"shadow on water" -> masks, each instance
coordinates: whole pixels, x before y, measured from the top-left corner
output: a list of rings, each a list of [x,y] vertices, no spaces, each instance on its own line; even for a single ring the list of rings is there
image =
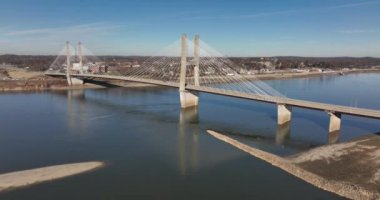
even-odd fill
[[[107,81],[103,80],[86,79],[85,79],[82,81],[85,83],[89,83],[105,87],[110,88],[121,87],[117,85],[112,83],[112,82]]]
[[[189,147],[182,147],[179,152],[182,155],[183,150],[190,148],[192,151],[197,152],[196,148],[197,146],[196,142],[200,133],[204,133],[208,129],[212,129],[238,138],[242,138],[247,141],[269,146],[272,148],[276,146],[283,148],[285,147],[297,152],[306,150],[323,144],[309,140],[296,138],[291,138],[291,122],[277,127],[272,133],[269,129],[267,133],[253,129],[255,132],[241,132],[232,124],[225,125],[223,124],[214,124],[200,119],[198,109],[196,107],[184,109],[180,109],[176,98],[178,98],[176,91],[159,87],[150,87],[146,88],[135,88],[126,90],[122,88],[110,89],[82,90],[71,90],[55,93],[63,96],[67,96],[68,101],[69,127],[82,127],[81,121],[70,115],[70,113],[75,113],[84,109],[84,104],[110,108],[120,111],[121,110],[136,117],[148,118],[156,122],[173,123],[178,123],[178,142]],[[235,101],[229,98],[222,98],[216,101],[215,97],[206,94],[201,103],[210,103],[235,109],[242,110],[252,109],[256,113],[263,113],[272,119],[276,120],[275,112],[269,112],[276,107],[272,105],[261,106],[261,103],[253,103],[245,101]],[[171,100],[164,99],[155,103],[150,102],[130,101],[130,98],[136,96],[145,98],[145,95],[156,95],[163,96],[170,95]],[[320,127],[326,127],[327,116],[325,122],[313,119],[313,115],[310,111],[304,112],[296,112],[295,117],[306,119],[313,123],[315,123]],[[337,144],[342,133],[336,132],[328,134],[326,130],[327,138],[325,144]],[[85,119],[84,112],[79,112],[79,118]],[[181,162],[185,162],[188,158],[183,158]],[[275,149],[274,153],[282,151]],[[179,116],[172,112],[179,112]],[[195,159],[197,156],[189,156]],[[266,151],[266,146],[262,146]],[[71,101],[78,101],[75,103]]]
[[[250,145],[269,151],[273,153],[282,155],[286,155],[290,153],[298,152],[308,150],[321,145],[312,142],[308,142],[296,140],[290,140],[290,124],[286,124],[278,127],[275,137],[270,136],[256,135],[250,134],[232,133],[230,132],[216,131],[234,138],[235,139]],[[285,147],[292,150],[287,153],[287,151],[283,152],[279,152],[277,146],[281,149]]]
[[[181,174],[184,175],[199,168],[200,150],[199,139],[202,134],[206,133],[206,129],[213,129],[220,130],[221,126],[214,126],[200,120],[199,112],[197,107],[188,108],[184,109],[180,109],[178,104],[169,104],[168,107],[162,106],[161,101],[157,104],[145,105],[124,103],[120,104],[117,100],[111,101],[102,98],[98,98],[84,90],[67,91],[68,107],[68,126],[85,132],[86,123],[92,123],[85,120],[79,120],[76,118],[85,119],[84,112],[81,108],[84,104],[94,106],[98,108],[102,108],[121,111],[127,114],[131,114],[136,119],[142,118],[147,119],[155,123],[164,123],[177,124],[178,130],[177,142],[178,146],[178,164]],[[223,132],[252,141],[256,144],[265,145],[261,147],[266,149],[266,146],[278,146],[281,150],[284,146],[300,151],[316,145],[310,144],[299,141],[294,141],[290,140],[290,124],[288,124],[277,128],[277,135],[269,136],[251,133],[248,135],[225,131],[225,128],[222,128]],[[121,96],[121,98],[128,98],[128,96],[134,96],[132,93],[146,93],[140,90],[132,92],[129,89],[127,94],[117,92],[103,92],[103,90],[92,90],[98,93],[109,95],[116,94]],[[221,155],[213,158],[219,162],[234,158],[234,156]],[[202,162],[203,164],[212,165],[208,160]],[[106,114],[95,118],[109,116]],[[158,111],[151,107],[159,107]],[[77,113],[73,117],[71,113]],[[112,99],[119,98],[112,96]],[[176,115],[173,111],[179,112]],[[275,138],[278,140],[276,144]]]
[[[166,114],[178,109],[172,107],[177,104],[169,103],[148,103],[140,102],[136,101],[131,103],[127,101],[129,96],[134,96],[144,94],[155,94],[159,95],[166,89],[158,87],[149,87],[147,88],[130,89],[127,93],[123,88],[107,89],[74,90],[60,91],[54,93],[63,98],[67,98],[68,102],[68,113],[75,113],[76,110],[83,110],[86,105],[94,106],[99,107],[104,107],[105,109],[122,111],[127,114],[132,114],[136,116],[147,117],[156,121],[164,122],[177,123],[178,119],[174,116]],[[85,117],[80,117],[80,119],[85,119]]]
[[[177,149],[178,159],[178,167],[179,173],[183,176],[200,169],[199,163],[200,161],[200,153],[199,138],[202,131],[199,122],[199,117],[198,108],[194,107],[185,109],[172,109],[173,106],[177,107],[179,106],[168,103],[167,107],[160,103],[156,104],[146,104],[138,102],[134,102],[131,104],[123,102],[112,101],[106,100],[109,98],[119,98],[113,95],[121,95],[121,98],[128,98],[128,96],[140,95],[146,93],[153,94],[150,92],[154,91],[160,95],[159,91],[152,89],[139,89],[130,89],[124,97],[124,92],[118,91],[110,91],[96,90],[96,94],[107,95],[107,99],[101,99],[89,94],[87,90],[71,90],[57,93],[64,98],[67,94],[68,122],[68,126],[77,129],[81,130],[81,124],[77,123],[87,123],[84,121],[79,121],[76,119],[82,112],[80,107],[85,104],[95,106],[99,108],[103,107],[107,109],[114,108],[128,115],[133,115],[133,118],[142,118],[158,124],[177,124],[178,130],[176,143]],[[221,155],[217,162],[219,162],[230,158],[228,156],[224,157]],[[207,163],[207,161],[202,163],[205,165],[212,165],[216,163]],[[172,111],[179,111],[178,115],[173,115]],[[77,116],[70,116],[72,112]],[[79,116],[79,118],[84,118],[86,117]],[[157,106],[158,110],[155,109]]]
[[[258,102],[249,100],[236,98],[232,97],[226,97],[218,95],[207,94],[203,94],[201,93],[200,99],[201,103],[216,104],[227,107],[232,107],[236,109],[242,110],[246,110],[248,109],[253,110],[258,113],[263,113],[268,114],[268,115],[272,120],[277,121],[277,116],[271,113],[268,113],[268,109],[272,109],[275,110],[275,105],[267,103],[262,102]]]

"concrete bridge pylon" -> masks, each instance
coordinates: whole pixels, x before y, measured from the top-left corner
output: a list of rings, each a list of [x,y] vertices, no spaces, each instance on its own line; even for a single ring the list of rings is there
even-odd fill
[[[179,85],[180,100],[181,108],[186,108],[196,106],[198,106],[199,98],[198,99],[198,94],[199,93],[186,90],[186,81],[187,59],[187,38],[186,34],[182,34],[181,39],[181,59],[180,80],[180,87]],[[195,43],[195,48],[194,52],[195,54],[194,56],[197,61],[195,62],[197,63],[194,69],[195,71],[198,66],[197,74],[196,76],[194,72],[194,76],[198,78],[194,81],[199,83],[199,38],[200,37],[196,36]]]
[[[76,85],[81,85],[84,83],[83,80],[76,78],[72,77],[71,74],[72,63],[71,62],[70,42],[68,40],[66,43],[66,74],[67,82],[69,86]],[[81,44],[79,41],[78,46],[78,48],[80,52],[79,51],[80,57],[79,55],[80,59],[81,66],[82,68],[82,55]]]

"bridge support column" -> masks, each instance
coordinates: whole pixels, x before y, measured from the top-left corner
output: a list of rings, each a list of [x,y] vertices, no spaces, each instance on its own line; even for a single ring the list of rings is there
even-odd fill
[[[278,125],[282,125],[287,123],[291,121],[291,106],[280,104],[279,103],[277,107],[278,111]]]
[[[184,108],[190,107],[199,105],[198,104],[198,97],[197,93],[188,91],[186,89],[186,77],[187,57],[187,46],[186,41],[187,43],[187,38],[185,34],[183,34],[181,38],[182,43],[181,52],[181,60],[180,79],[180,88],[179,86],[180,99],[181,107]]]
[[[67,81],[69,86],[76,85],[80,85],[84,84],[84,81],[80,79],[71,77],[71,61],[70,48],[70,44],[68,40],[66,43],[66,75]],[[81,54],[82,54],[80,51],[80,63],[82,63],[82,59]],[[81,49],[80,44],[79,42],[78,47],[79,48]]]
[[[332,132],[340,131],[341,123],[341,113],[337,113],[329,112],[330,117],[329,128],[329,133],[334,133]]]
[[[70,77],[71,85],[83,85],[84,83],[85,82],[81,79]]]
[[[181,108],[186,108],[196,106],[198,106],[198,94],[195,92],[191,92],[186,90],[184,91],[180,91],[180,98]]]
[[[74,78],[69,75],[68,77],[67,75],[67,81],[69,86],[78,85],[83,85],[84,83],[84,81],[82,79]]]

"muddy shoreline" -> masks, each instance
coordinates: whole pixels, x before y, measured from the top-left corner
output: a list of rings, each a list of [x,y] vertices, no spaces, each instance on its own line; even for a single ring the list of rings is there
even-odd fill
[[[39,80],[0,80],[0,92],[9,92],[36,91],[57,90],[61,90],[84,89],[89,89],[106,88],[103,86],[91,83],[86,83],[82,85],[68,86],[66,79],[53,78],[49,77],[48,78]],[[127,82],[123,82],[117,81],[119,82],[110,82],[109,84],[115,87],[152,87],[153,85],[146,84],[140,83]]]

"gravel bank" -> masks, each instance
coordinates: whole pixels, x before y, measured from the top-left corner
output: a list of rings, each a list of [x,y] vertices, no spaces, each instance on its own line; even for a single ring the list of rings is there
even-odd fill
[[[0,174],[0,192],[2,191],[16,188],[42,182],[49,181],[74,175],[96,169],[104,166],[104,163],[94,161],[96,162],[88,162],[68,164],[58,165],[39,168],[27,170],[8,173],[4,174]]]
[[[344,197],[352,199],[380,199],[380,193],[367,187],[367,185],[360,184],[360,182],[349,182],[339,179],[335,179],[329,176],[322,176],[321,174],[317,174],[318,171],[330,171],[331,167],[324,164],[314,166],[315,171],[303,166],[303,164],[324,158],[324,155],[316,156],[312,156],[307,160],[308,155],[313,155],[306,152],[288,159],[277,156],[244,144],[227,136],[208,129],[208,133],[216,138],[234,146],[235,147],[243,151],[267,162],[321,189],[332,192]],[[357,171],[351,171],[344,177],[348,177],[359,172]],[[330,151],[325,149],[319,153],[323,154],[327,152],[331,155]],[[338,149],[333,144],[329,146],[334,148],[331,150]],[[347,145],[351,148],[355,148],[355,145]],[[367,182],[374,182],[370,178]],[[380,145],[377,141],[374,141],[375,144]],[[373,168],[378,169],[376,164]],[[363,151],[355,151],[359,152],[363,153]],[[373,154],[372,150],[369,154]],[[335,159],[335,161],[339,161],[339,159]],[[365,164],[370,165],[370,162]],[[375,139],[371,139],[372,142]],[[331,163],[334,160],[330,160]],[[373,161],[377,163],[377,160]],[[335,170],[341,170],[340,168]]]

